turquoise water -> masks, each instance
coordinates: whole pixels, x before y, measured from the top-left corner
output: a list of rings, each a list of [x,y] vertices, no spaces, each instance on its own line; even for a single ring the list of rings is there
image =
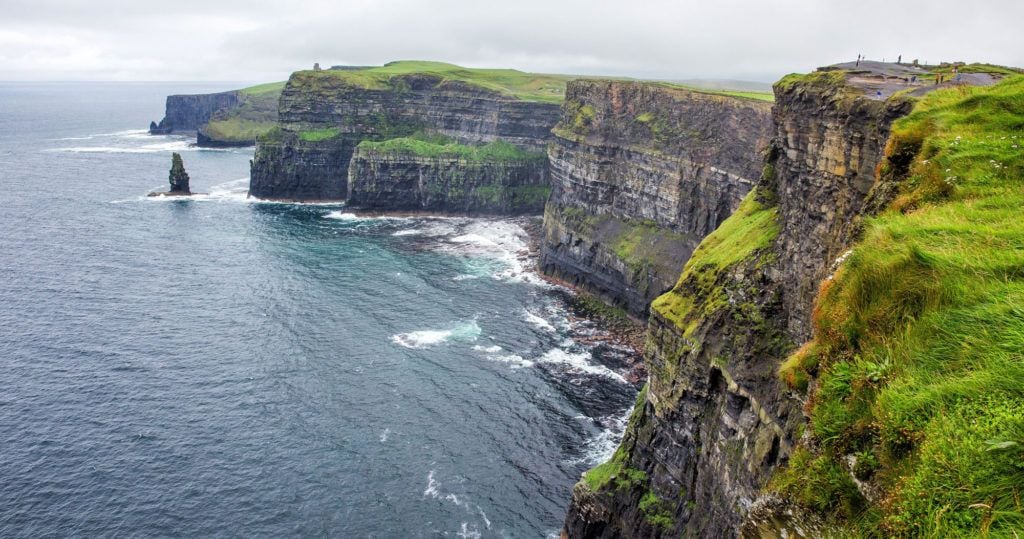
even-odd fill
[[[583,345],[579,336],[599,330],[567,315],[564,291],[545,284],[533,274],[522,221],[423,218],[361,219],[336,206],[259,203],[245,199],[250,148],[212,151],[191,148],[186,137],[148,135],[139,129],[160,116],[165,94],[222,90],[210,84],[18,84],[0,83],[0,400],[0,536],[82,535],[411,536],[541,537],[557,531],[578,475],[612,450],[637,390],[623,380],[623,353],[608,346]],[[144,193],[165,187],[171,151],[181,151],[195,191],[209,193],[184,200],[153,200]]]

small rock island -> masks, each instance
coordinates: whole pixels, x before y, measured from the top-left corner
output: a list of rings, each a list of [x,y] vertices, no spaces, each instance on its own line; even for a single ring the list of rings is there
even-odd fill
[[[172,153],[172,164],[169,175],[170,190],[163,192],[152,192],[147,196],[188,196],[193,194],[190,190],[189,181],[189,177],[184,168],[182,159],[179,153]]]

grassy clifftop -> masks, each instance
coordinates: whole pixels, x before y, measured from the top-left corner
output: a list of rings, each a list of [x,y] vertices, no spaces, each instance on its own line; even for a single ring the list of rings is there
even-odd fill
[[[285,85],[284,81],[258,85],[238,90],[240,101],[238,106],[211,119],[202,131],[209,137],[218,141],[234,143],[251,143],[258,137],[268,132],[276,125],[277,119],[278,100]]]
[[[781,366],[780,373],[795,391],[807,391],[814,444],[794,453],[790,467],[773,481],[775,490],[832,520],[843,533],[938,537],[987,535],[1014,538],[1024,527],[1024,239],[1024,77],[1015,76],[988,88],[960,87],[935,91],[920,99],[912,113],[894,124],[880,176],[900,183],[899,193],[885,211],[866,220],[861,238],[833,277],[823,282],[814,313],[815,337]],[[855,478],[877,494],[865,497],[851,480]]]
[[[330,77],[339,79],[356,87],[368,89],[389,89],[394,78],[409,75],[432,75],[447,80],[461,82],[504,94],[521,100],[551,103],[559,103],[564,99],[566,82],[573,76],[529,73],[511,69],[489,69],[467,68],[442,62],[420,61],[396,61],[377,67],[362,69],[344,70],[298,71],[294,76],[305,77]]]

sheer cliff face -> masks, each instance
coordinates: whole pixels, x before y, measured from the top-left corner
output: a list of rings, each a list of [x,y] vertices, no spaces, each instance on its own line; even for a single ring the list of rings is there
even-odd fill
[[[652,303],[645,360],[650,372],[649,382],[615,458],[592,471],[576,486],[565,526],[567,536],[681,536],[720,537],[742,535],[814,534],[813,523],[789,519],[785,503],[764,492],[775,469],[785,464],[804,422],[800,402],[788,395],[776,372],[780,363],[806,336],[814,293],[836,258],[852,243],[855,227],[875,178],[891,122],[909,111],[910,105],[902,100],[874,101],[846,85],[843,73],[823,73],[777,83],[773,117],[776,134],[760,182],[733,214],[695,250],[675,287]]]
[[[157,125],[151,125],[150,133],[194,132],[205,125],[219,111],[230,109],[238,105],[240,101],[239,93],[234,91],[209,94],[183,95],[173,95],[166,97],[165,116]]]
[[[653,83],[574,81],[569,84],[554,145],[549,150],[553,194],[546,209],[542,269],[547,273],[576,284],[639,315],[645,315],[649,301],[672,286],[681,267],[701,239],[720,224],[735,209],[761,171],[759,152],[770,136],[770,103],[706,94]]]
[[[557,121],[558,105],[525,101],[487,89],[430,75],[398,75],[382,84],[359,86],[329,71],[319,72],[306,71],[293,74],[282,93],[279,110],[280,132],[259,140],[252,168],[250,195],[262,198],[305,200],[347,198],[347,166],[356,145],[363,140],[381,140],[411,135],[420,130],[448,136],[464,144],[503,140],[524,148],[542,149],[551,137],[550,129]]]
[[[521,161],[499,160],[467,161],[458,157],[429,157],[368,150],[361,147],[355,151],[349,166],[347,205],[358,209],[388,211],[418,211],[470,215],[485,214],[516,215],[541,213],[550,190],[547,175],[546,158]]]

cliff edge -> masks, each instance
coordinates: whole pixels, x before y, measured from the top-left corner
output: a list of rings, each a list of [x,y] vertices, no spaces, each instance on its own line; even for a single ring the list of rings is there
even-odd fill
[[[1012,78],[989,89],[957,85],[914,97],[931,80],[904,81],[904,89],[883,97],[867,83],[886,77],[839,67],[784,79],[775,85],[774,137],[757,184],[734,213],[699,244],[674,287],[651,304],[645,360],[651,375],[614,458],[586,473],[575,488],[563,535],[571,537],[764,537],[878,533],[960,535],[1012,529],[1021,522],[1019,486],[1024,483],[1020,449],[1024,317],[1020,316],[1023,251],[1006,247],[1024,236],[1009,207],[1021,208],[1024,156],[1010,144],[1023,128],[1021,78]],[[980,256],[964,256],[968,243]]]

